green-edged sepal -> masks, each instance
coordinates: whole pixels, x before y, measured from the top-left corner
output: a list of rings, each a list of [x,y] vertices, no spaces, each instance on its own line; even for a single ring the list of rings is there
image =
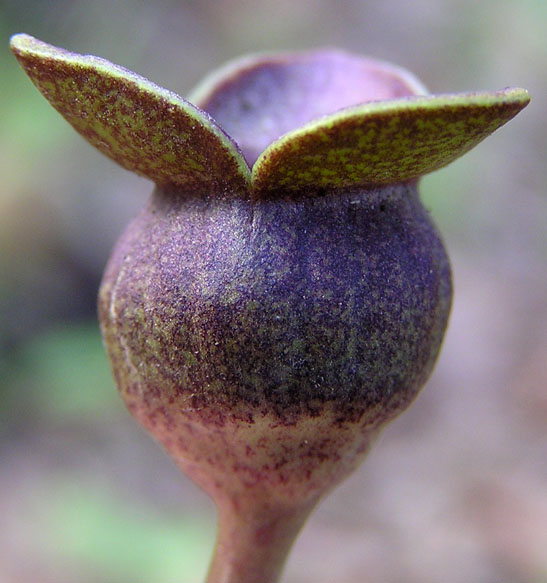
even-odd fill
[[[28,35],[18,34],[11,38],[11,49],[33,82],[48,100],[82,136],[98,149],[125,168],[146,177],[163,186],[171,185],[197,193],[218,194],[225,193],[240,194],[248,191],[250,170],[238,147],[208,115],[177,95],[128,70],[97,57],[72,53],[42,42]]]
[[[371,102],[348,108],[308,124],[279,138],[266,148],[254,165],[252,175],[255,198],[267,198],[283,192],[313,193],[323,189],[355,188],[409,181],[445,166],[469,150],[517,114],[530,100],[528,93],[524,89],[510,88],[495,92],[468,93],[410,97],[396,100]]]

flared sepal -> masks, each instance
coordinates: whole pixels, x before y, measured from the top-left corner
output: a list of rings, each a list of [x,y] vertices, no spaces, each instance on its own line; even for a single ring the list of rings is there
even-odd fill
[[[82,136],[103,153],[125,168],[148,178],[161,185],[171,185],[197,193],[211,194],[223,192],[238,194],[248,192],[250,170],[236,144],[208,115],[176,94],[160,87],[138,75],[104,59],[93,56],[76,54],[40,41],[26,34],[18,34],[11,38],[11,49],[33,82],[48,100]]]
[[[322,189],[361,188],[378,185],[399,183],[414,179],[445,166],[469,150],[517,114],[529,101],[529,94],[523,89],[509,88],[500,91],[407,97],[402,99],[372,102],[341,110],[288,133],[272,143],[260,156],[254,166],[252,175],[256,198],[267,198],[283,192],[305,192],[312,194]]]

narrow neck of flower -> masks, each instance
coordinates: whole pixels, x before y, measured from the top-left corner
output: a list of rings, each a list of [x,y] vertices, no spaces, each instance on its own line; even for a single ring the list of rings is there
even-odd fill
[[[207,578],[207,583],[274,583],[278,581],[290,550],[299,532],[315,505],[315,500],[300,508],[273,508],[267,504],[248,504],[240,500],[227,500],[219,506],[219,527],[214,556]]]

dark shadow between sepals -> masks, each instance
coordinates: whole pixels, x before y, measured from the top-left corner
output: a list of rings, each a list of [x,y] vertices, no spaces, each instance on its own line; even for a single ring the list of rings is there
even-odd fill
[[[40,41],[26,34],[12,36],[10,47],[32,81],[51,104],[81,135],[100,151],[124,167],[165,187],[174,186],[181,192],[186,190],[194,195],[247,196],[249,189],[250,170],[237,145],[216,123],[210,116],[176,94],[160,87],[136,74],[101,58],[73,53]]]
[[[527,105],[530,99],[526,90],[517,88],[509,88],[500,91],[407,97],[402,99],[372,102],[348,108],[321,118],[286,134],[269,145],[258,158],[252,170],[253,194],[255,199],[275,198],[277,192],[313,193],[321,189],[362,188],[408,181],[443,167],[468,151],[512,118]]]

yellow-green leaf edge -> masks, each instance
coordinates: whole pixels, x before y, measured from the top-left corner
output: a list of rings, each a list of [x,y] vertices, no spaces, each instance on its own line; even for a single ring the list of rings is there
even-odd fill
[[[161,185],[170,185],[196,193],[219,194],[223,193],[240,194],[249,192],[250,170],[236,144],[209,116],[181,97],[124,68],[98,57],[73,53],[45,43],[27,34],[17,34],[10,39],[10,47],[32,81],[46,98],[82,136],[103,153],[125,168],[148,178]]]
[[[319,119],[286,134],[267,147],[253,166],[252,176],[255,198],[270,197],[282,192],[313,192],[318,189],[322,190],[367,187],[408,181],[445,166],[469,150],[517,114],[531,100],[526,90],[518,88],[508,88],[495,92],[484,92],[418,96],[387,101],[371,102],[348,108]]]

